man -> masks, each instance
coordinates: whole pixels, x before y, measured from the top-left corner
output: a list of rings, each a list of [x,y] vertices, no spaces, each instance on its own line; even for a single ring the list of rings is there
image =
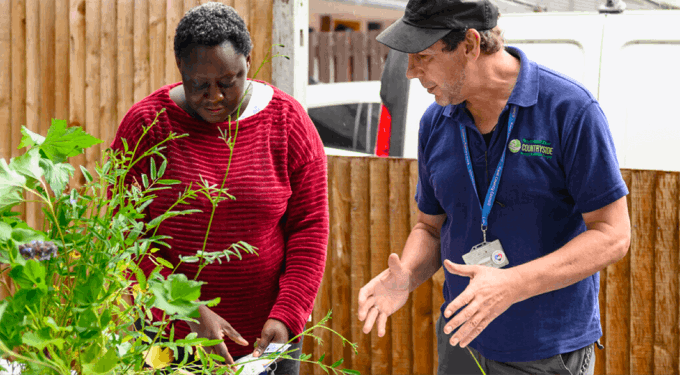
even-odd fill
[[[630,227],[625,196],[629,193],[622,180],[606,118],[593,96],[578,83],[531,61],[520,49],[504,47],[497,21],[498,9],[488,1],[410,0],[403,17],[378,36],[379,42],[408,54],[407,78],[417,78],[437,100],[422,116],[419,135],[419,180],[416,198],[420,214],[401,255],[390,254],[389,267],[360,290],[358,318],[365,322],[364,332],[368,334],[376,323],[379,336],[384,335],[387,318],[405,304],[409,293],[444,265],[446,274],[443,292],[445,300],[437,326],[439,363],[438,374],[456,374],[459,369],[453,358],[456,351],[468,346],[487,374],[533,374],[537,373],[592,374],[594,370],[594,345],[602,335],[598,309],[599,271],[625,256],[630,242]]]

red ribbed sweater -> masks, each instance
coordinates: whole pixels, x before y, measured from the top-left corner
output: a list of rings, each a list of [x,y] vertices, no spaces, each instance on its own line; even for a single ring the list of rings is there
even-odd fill
[[[207,244],[206,251],[220,251],[239,241],[244,241],[258,248],[258,254],[204,267],[198,279],[207,282],[202,288],[201,301],[221,297],[221,303],[212,309],[227,320],[251,345],[260,334],[266,319],[271,318],[281,320],[295,335],[302,331],[311,312],[324,270],[329,228],[326,167],[326,159],[319,135],[305,111],[297,101],[275,87],[273,98],[263,110],[239,122],[235,149],[226,183],[229,193],[236,198],[218,204]],[[140,148],[146,149],[166,138],[170,131],[189,136],[169,143],[163,152],[169,161],[163,178],[183,181],[171,190],[161,191],[147,210],[145,220],[150,220],[164,212],[176,201],[179,192],[191,182],[200,183],[202,177],[211,184],[221,186],[230,153],[218,130],[235,129],[235,122],[212,124],[193,118],[169,98],[169,90],[179,83],[162,87],[132,107],[122,121],[111,147],[120,150],[123,146],[121,139],[125,139],[132,149],[140,137],[143,125],[150,126],[161,107],[167,110],[159,116],[159,121],[141,141]],[[177,265],[179,254],[190,255],[201,249],[211,210],[209,200],[200,197],[190,207],[182,206],[178,209],[197,208],[203,212],[165,220],[157,234],[172,236],[167,242],[172,248],[161,247],[157,255]],[[233,357],[252,353],[252,346],[240,346],[227,339],[227,346]],[[141,173],[149,174],[149,165],[147,161],[137,165],[130,175],[141,183]],[[196,264],[183,263],[177,271],[193,278],[197,269]],[[191,331],[184,322],[176,322],[176,337],[183,337]],[[155,267],[151,262],[142,262],[147,274]]]

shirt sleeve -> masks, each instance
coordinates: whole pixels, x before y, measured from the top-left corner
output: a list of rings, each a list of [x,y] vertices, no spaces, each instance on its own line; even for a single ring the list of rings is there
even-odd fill
[[[576,116],[571,126],[566,128],[566,134],[563,138],[564,161],[564,166],[569,192],[574,199],[580,212],[585,213],[594,211],[611,203],[628,194],[628,190],[621,175],[613,141],[606,118],[597,102],[593,101],[584,107],[580,116]]]
[[[435,107],[434,103],[426,112],[421,119],[419,132],[418,145],[418,180],[415,198],[419,210],[424,213],[430,215],[437,215],[445,213],[436,197],[427,163],[428,159],[427,144],[431,131],[432,117],[432,113]]]
[[[286,245],[285,252],[285,269],[279,281],[279,293],[269,317],[283,322],[294,335],[301,333],[311,312],[324,272],[329,231],[328,193],[327,182],[327,162],[321,140],[312,122],[300,106],[293,121],[299,121],[299,126],[294,126],[289,135],[290,170],[289,177],[291,192],[286,213],[285,230]]]

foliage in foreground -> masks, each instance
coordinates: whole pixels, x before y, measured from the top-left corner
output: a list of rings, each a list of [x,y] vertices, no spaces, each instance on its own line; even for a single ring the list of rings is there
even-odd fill
[[[76,127],[67,127],[65,121],[54,120],[45,137],[23,128],[20,148],[27,148],[24,154],[7,162],[0,159],[0,261],[12,282],[1,287],[16,290],[0,303],[0,354],[22,365],[24,374],[69,374],[73,371],[82,374],[132,374],[155,373],[175,357],[184,362],[174,372],[193,363],[187,363],[187,356],[178,358],[178,349],[195,356],[194,373],[221,374],[235,373],[232,367],[221,364],[223,358],[205,349],[221,341],[196,337],[195,332],[182,339],[176,339],[170,321],[175,320],[196,321],[199,305],[215,306],[220,300],[200,301],[202,282],[174,272],[178,266],[154,255],[159,246],[165,246],[168,238],[155,233],[165,219],[197,212],[186,208],[194,199],[204,198],[210,200],[213,212],[219,203],[232,199],[224,187],[211,186],[204,181],[178,189],[179,181],[162,178],[168,164],[162,152],[165,144],[186,135],[173,134],[147,151],[137,150],[138,145],[125,145],[122,152],[105,151],[102,162],[95,167],[95,176],[84,167],[80,167],[86,183],[79,189],[66,189],[75,170],[67,161],[100,141]],[[210,263],[257,255],[256,249],[244,242],[238,242],[219,252],[206,252],[204,248],[180,261],[199,263],[199,269]],[[177,201],[163,215],[144,221],[145,208],[154,200],[156,192],[174,187],[179,192]],[[44,227],[32,229],[13,209],[24,202],[39,207],[44,215]],[[126,186],[125,181],[132,167],[146,157],[150,159],[150,171],[138,183]],[[300,360],[319,364],[326,372],[356,374],[353,370],[339,369],[340,361],[328,366],[303,354]],[[148,276],[138,266],[143,256],[155,260],[156,268]],[[222,137],[229,152],[233,153],[236,134],[224,133]],[[165,312],[163,321],[153,321],[149,311],[155,307]],[[328,317],[302,334],[312,336],[312,329],[325,326]],[[144,137],[156,121],[144,129]],[[132,328],[136,322],[142,330]]]

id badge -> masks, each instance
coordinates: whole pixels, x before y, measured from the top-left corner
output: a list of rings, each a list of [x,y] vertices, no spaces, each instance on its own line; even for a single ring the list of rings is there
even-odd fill
[[[491,242],[484,242],[473,247],[469,253],[462,256],[466,265],[482,265],[497,268],[501,268],[509,264],[509,262],[499,240],[498,239]]]

